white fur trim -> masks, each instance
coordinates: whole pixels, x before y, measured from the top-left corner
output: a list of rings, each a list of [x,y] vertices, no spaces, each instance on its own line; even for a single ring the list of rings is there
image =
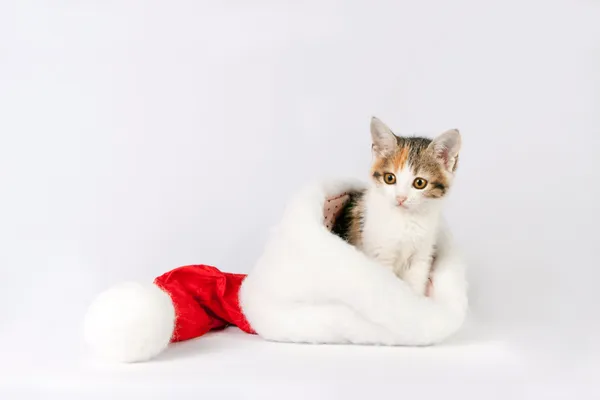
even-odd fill
[[[99,357],[112,361],[123,362],[134,362],[150,360],[166,348],[174,331],[175,321],[175,310],[169,295],[153,284],[124,283],[115,286],[100,294],[90,306],[85,317],[84,328],[85,341]]]
[[[240,300],[244,313],[254,330],[266,340],[289,342],[378,344],[389,345],[428,345],[441,342],[460,328],[465,318],[468,306],[463,262],[452,244],[448,230],[444,226],[440,231],[438,242],[438,256],[433,277],[434,290],[430,299],[417,295],[388,269],[373,261],[338,237],[329,232],[323,224],[323,206],[326,198],[349,190],[363,188],[359,181],[331,181],[307,187],[292,199],[280,223],[274,230],[262,255],[242,286]]]

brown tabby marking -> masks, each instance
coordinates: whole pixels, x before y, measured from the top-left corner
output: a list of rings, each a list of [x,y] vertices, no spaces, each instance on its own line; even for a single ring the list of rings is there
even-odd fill
[[[364,220],[364,212],[365,208],[364,199],[364,191],[355,191],[353,192],[348,192],[347,194],[349,198],[342,208],[342,210],[338,213],[331,231],[349,243],[356,246],[359,245],[361,240]]]

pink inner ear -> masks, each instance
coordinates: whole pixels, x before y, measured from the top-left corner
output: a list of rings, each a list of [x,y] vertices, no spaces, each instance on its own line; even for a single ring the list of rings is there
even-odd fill
[[[323,211],[324,217],[324,224],[327,229],[331,231],[334,225],[337,218],[350,197],[347,193],[342,193],[342,194],[335,196],[327,198],[325,202]]]
[[[449,149],[446,147],[444,146],[437,150],[437,157],[443,161],[443,163],[444,167],[448,168],[449,156]]]

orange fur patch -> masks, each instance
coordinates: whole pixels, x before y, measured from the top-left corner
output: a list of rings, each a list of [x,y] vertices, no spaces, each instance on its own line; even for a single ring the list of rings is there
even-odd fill
[[[396,171],[398,170],[402,170],[406,164],[407,159],[408,157],[409,151],[408,147],[403,147],[400,151],[396,153],[393,160],[393,164]]]
[[[386,163],[386,159],[382,158],[377,158],[373,164],[371,169],[371,173],[378,172],[383,173],[382,171]]]

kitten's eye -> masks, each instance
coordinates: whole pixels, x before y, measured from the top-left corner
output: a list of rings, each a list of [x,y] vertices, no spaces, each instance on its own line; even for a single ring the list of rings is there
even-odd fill
[[[394,184],[396,181],[396,177],[394,174],[390,173],[385,173],[384,176],[384,182],[388,184]]]
[[[422,178],[416,178],[413,182],[413,186],[417,189],[421,190],[424,189],[427,185],[428,181]]]

